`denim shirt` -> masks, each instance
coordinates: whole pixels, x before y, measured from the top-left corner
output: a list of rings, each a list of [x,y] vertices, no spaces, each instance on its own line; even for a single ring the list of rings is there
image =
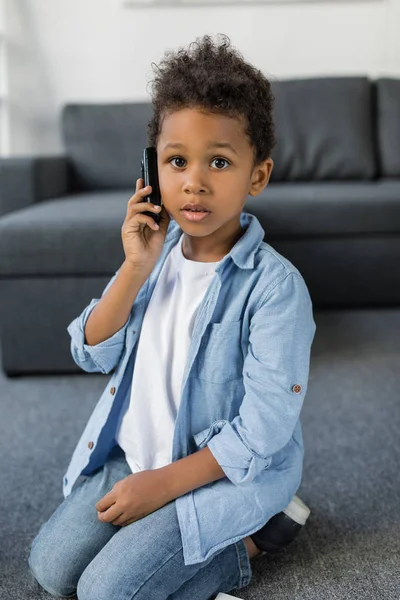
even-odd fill
[[[185,566],[202,562],[215,553],[260,529],[270,518],[288,505],[300,485],[303,459],[303,441],[299,416],[307,389],[311,347],[315,332],[312,304],[304,279],[295,267],[263,240],[265,233],[255,216],[242,211],[240,218],[243,235],[217,265],[213,278],[198,309],[181,387],[181,400],[176,418],[172,449],[172,463],[207,446],[227,476],[182,495],[175,500],[182,539]],[[84,371],[112,374],[76,446],[63,481],[63,492],[65,499],[82,477],[87,477],[103,465],[116,442],[116,428],[125,397],[130,393],[138,341],[145,312],[165,259],[182,234],[182,228],[171,218],[162,251],[150,275],[139,291],[126,324],[110,338],[94,346],[84,344],[84,330],[87,319],[100,299],[94,299],[68,327],[73,359]],[[117,276],[118,270],[103,291],[103,296]],[[156,356],[150,368],[157,368]]]

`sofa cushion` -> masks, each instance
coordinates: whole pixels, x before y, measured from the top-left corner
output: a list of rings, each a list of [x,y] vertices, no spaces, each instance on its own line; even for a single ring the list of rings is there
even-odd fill
[[[377,168],[373,138],[372,105],[372,86],[366,77],[330,77],[280,81],[271,83],[275,101],[274,115],[277,144],[272,153],[275,162],[270,182],[284,181],[367,180],[375,177]]]
[[[128,103],[124,104],[69,104],[64,107],[62,113],[62,131],[65,148],[69,157],[73,179],[73,189],[82,190],[97,190],[134,188],[136,179],[141,177],[141,157],[143,148],[148,145],[147,140],[147,124],[153,113],[152,105],[148,103]]]
[[[377,91],[378,136],[380,152],[380,170],[383,177],[400,177],[400,79],[383,78],[376,81]]]
[[[90,274],[109,275],[117,270],[125,258],[120,231],[126,215],[128,201],[132,195],[131,190],[112,192],[102,192],[79,194],[42,202],[16,212],[6,215],[0,219],[0,276],[14,274],[23,275],[47,274],[51,276],[78,274],[86,275]]]
[[[326,236],[368,234],[387,234],[400,232],[400,181],[381,180],[365,183],[350,182],[282,183],[276,184],[270,183],[258,197],[249,197],[244,209],[258,217],[266,233],[268,239],[275,237],[286,239],[297,237]]]
[[[4,216],[0,220],[0,276],[45,274],[50,276],[67,275],[110,275],[117,270],[125,258],[121,236],[121,229],[125,218],[131,190],[80,194],[43,202]],[[281,239],[365,234],[374,236],[400,232],[400,182],[383,181],[369,184],[328,184],[324,183],[308,184],[271,184],[257,197],[249,197],[244,207],[245,211],[257,216],[266,233],[265,242]]]

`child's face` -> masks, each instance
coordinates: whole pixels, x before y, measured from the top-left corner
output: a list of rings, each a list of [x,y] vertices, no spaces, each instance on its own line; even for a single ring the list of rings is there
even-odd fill
[[[217,230],[224,229],[228,235],[240,224],[240,215],[248,195],[258,195],[267,184],[274,162],[270,159],[253,169],[253,149],[245,137],[244,126],[240,120],[222,115],[200,113],[197,109],[183,109],[172,113],[165,117],[157,145],[159,182],[162,199],[166,210],[185,232],[191,236],[201,236],[210,235]],[[210,213],[203,221],[197,222],[188,221],[180,210],[187,203],[202,204]],[[212,144],[227,143],[232,147],[212,147]],[[170,144],[181,144],[181,146],[166,147]]]

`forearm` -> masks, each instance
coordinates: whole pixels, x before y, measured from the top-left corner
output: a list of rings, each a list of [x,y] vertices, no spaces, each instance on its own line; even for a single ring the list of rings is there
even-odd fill
[[[136,297],[147,278],[149,274],[137,270],[131,265],[125,261],[122,265],[118,274],[114,282],[92,311],[87,321],[85,328],[85,343],[91,346],[98,344],[109,338],[122,328],[129,316]]]
[[[186,457],[176,461],[159,469],[166,491],[170,501],[193,490],[226,476],[222,469],[207,446],[200,450]]]

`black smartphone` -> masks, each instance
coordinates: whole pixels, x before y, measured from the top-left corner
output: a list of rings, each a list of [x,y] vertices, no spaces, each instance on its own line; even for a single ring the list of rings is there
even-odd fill
[[[146,147],[143,151],[141,166],[142,172],[141,176],[144,180],[144,187],[150,185],[152,188],[151,194],[145,197],[144,201],[157,205],[162,205],[159,184],[157,162],[157,153],[155,147]],[[158,225],[160,220],[160,215],[149,211],[142,214],[152,217]]]

